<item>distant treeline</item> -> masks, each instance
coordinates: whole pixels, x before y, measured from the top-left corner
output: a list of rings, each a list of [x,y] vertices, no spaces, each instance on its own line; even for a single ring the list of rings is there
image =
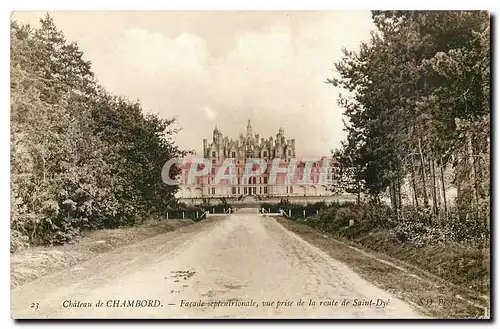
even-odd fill
[[[328,204],[324,202],[309,203],[304,205],[302,204],[290,203],[287,199],[283,199],[278,203],[261,203],[260,208],[267,212],[272,213],[276,213],[282,210],[287,214],[285,216],[293,219],[298,218],[302,218],[309,217],[315,215],[322,209],[332,206],[332,204]]]
[[[153,114],[145,114],[140,104],[112,95],[99,85],[91,69],[91,63],[83,59],[83,54],[76,44],[67,42],[62,32],[57,29],[52,19],[47,15],[41,22],[41,28],[35,28],[15,22],[11,24],[11,251],[28,244],[58,244],[73,240],[84,229],[114,228],[123,225],[132,225],[150,215],[160,215],[175,206],[176,186],[168,186],[161,181],[161,168],[169,158],[186,155],[172,140],[177,131],[173,125],[174,119],[163,119]]]
[[[216,204],[211,204],[207,199],[203,199],[203,201],[201,204],[189,206],[183,203],[179,202],[176,208],[168,211],[168,218],[183,219],[191,219],[197,221],[207,218],[206,216],[202,215],[207,212],[211,214],[220,214],[229,213],[234,210],[229,202],[224,197],[219,199],[220,203]]]

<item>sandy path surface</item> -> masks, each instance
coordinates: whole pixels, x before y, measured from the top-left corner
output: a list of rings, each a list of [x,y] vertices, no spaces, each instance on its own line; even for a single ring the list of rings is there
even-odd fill
[[[11,291],[11,313],[14,318],[414,318],[422,316],[408,305],[364,280],[347,267],[285,229],[272,218],[260,216],[253,209],[243,209],[235,214],[222,218],[196,224],[182,230],[164,234],[131,246],[120,248],[74,267],[23,285]],[[140,305],[145,307],[130,307]]]

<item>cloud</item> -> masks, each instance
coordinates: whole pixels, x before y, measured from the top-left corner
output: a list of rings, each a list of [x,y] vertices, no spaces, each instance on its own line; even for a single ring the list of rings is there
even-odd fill
[[[203,137],[210,139],[215,123],[225,135],[235,138],[245,130],[247,119],[251,117],[254,131],[264,137],[275,135],[280,126],[284,127],[287,138],[296,138],[297,154],[301,156],[325,154],[339,146],[344,136],[342,129],[342,110],[337,104],[337,90],[324,82],[332,73],[334,62],[340,60],[342,47],[356,48],[360,41],[368,38],[371,25],[370,12],[333,12],[263,12],[215,13],[207,12],[178,14],[165,12],[146,13],[53,13],[56,21],[71,40],[79,43],[87,59],[91,60],[97,79],[110,91],[141,102],[146,111],[152,111],[164,117],[177,117],[181,131],[175,139],[182,148],[201,150]]]
[[[262,70],[277,70],[285,68],[293,59],[292,33],[289,28],[285,26],[276,25],[258,33],[246,33],[237,37],[236,48],[228,55],[228,65],[240,65],[243,67],[252,66],[256,66]]]
[[[138,27],[134,27],[126,30],[118,40],[113,50],[112,56],[115,60],[113,64],[113,71],[120,71],[112,83],[119,86],[128,88],[126,93],[130,93],[132,88],[140,91],[147,86],[154,89],[159,88],[164,88],[166,84],[173,84],[179,80],[202,83],[207,83],[208,73],[205,68],[205,63],[207,59],[207,51],[203,40],[199,36],[183,33],[171,39],[157,32],[151,31]]]
[[[217,117],[217,113],[209,108],[210,107],[204,107],[203,109],[207,118],[212,121]]]

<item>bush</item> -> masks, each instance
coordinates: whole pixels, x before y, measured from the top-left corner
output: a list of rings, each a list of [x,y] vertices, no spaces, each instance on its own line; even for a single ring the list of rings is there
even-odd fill
[[[165,161],[185,155],[171,138],[176,134],[175,119],[164,119],[152,114],[145,114],[140,104],[110,94],[98,85],[91,68],[76,44],[67,42],[62,32],[58,30],[51,18],[47,15],[41,22],[41,28],[32,28],[13,21],[11,27],[11,196],[12,203],[11,228],[15,232],[12,241],[14,251],[27,239],[31,245],[41,244],[45,245],[62,244],[79,237],[81,231],[132,225],[141,222],[147,215],[162,215],[175,200],[176,186],[164,184],[160,174]],[[168,174],[173,178],[179,171],[175,166]]]
[[[357,237],[361,235],[377,228],[386,228],[395,226],[389,208],[383,205],[346,203],[342,204],[335,203],[331,205],[327,208],[320,210],[317,216],[315,216],[308,221],[310,225],[317,228],[326,233],[331,233],[351,238]],[[349,226],[351,220],[353,224]]]
[[[308,220],[307,224],[323,232],[354,241],[365,247],[411,263],[451,282],[476,289],[482,293],[486,293],[489,288],[489,257],[488,249],[482,244],[488,236],[484,221],[471,215],[460,216],[456,213],[450,216],[447,222],[438,222],[431,210],[427,209],[408,208],[404,209],[402,221],[397,223],[390,208],[384,205],[368,204],[343,204],[341,205],[332,205]],[[349,220],[354,220],[353,225],[349,226]]]
[[[485,219],[473,213],[460,213],[452,212],[452,213],[449,219],[445,224],[446,229],[450,232],[450,237],[454,242],[469,243],[483,243],[489,239],[489,231],[485,224]]]
[[[19,251],[25,248],[29,245],[29,241],[28,237],[24,235],[20,232],[12,229],[11,232],[11,253],[13,253],[17,251]]]
[[[421,247],[428,244],[435,245],[453,242],[467,244],[479,244],[485,242],[488,238],[488,231],[484,225],[485,221],[470,214],[462,214],[452,213],[447,220],[442,219],[438,221],[435,215],[428,209],[423,208],[421,209],[414,208],[405,210],[405,214],[402,223],[399,223],[393,232],[400,242],[407,242],[416,247]]]
[[[432,224],[432,218],[430,210],[428,208],[416,209],[418,208],[405,209],[404,215],[403,222],[398,224],[394,230],[394,234],[400,242],[409,242],[419,246],[425,241],[424,237],[427,237],[430,231],[429,230]]]
[[[291,203],[286,199],[282,199],[279,204],[263,203],[260,204],[260,208],[264,208],[266,211],[274,212],[275,213],[281,210],[285,211],[287,215],[291,213],[291,219],[295,219],[307,217],[315,216],[320,210],[329,207],[325,202],[318,202],[310,204],[304,205]]]
[[[212,205],[207,202],[196,206],[189,206],[184,203],[178,203],[177,207],[167,210],[169,219],[189,219],[197,221],[207,218],[201,215],[206,212],[220,214],[224,213],[228,208],[232,208],[230,204],[227,201],[220,204]]]

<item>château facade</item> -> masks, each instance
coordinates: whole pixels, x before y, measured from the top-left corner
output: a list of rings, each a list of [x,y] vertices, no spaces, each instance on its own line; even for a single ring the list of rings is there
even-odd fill
[[[232,198],[244,195],[265,197],[322,196],[328,196],[333,194],[329,185],[334,181],[333,173],[331,169],[330,159],[326,157],[309,162],[307,170],[305,163],[296,159],[295,139],[287,139],[282,126],[275,137],[261,138],[259,134],[254,134],[250,120],[247,121],[246,134],[240,134],[239,138],[235,140],[223,135],[216,125],[213,131],[212,141],[203,138],[203,158],[210,162],[211,170],[205,175],[195,178],[190,183],[187,177],[192,165],[199,165],[191,163],[188,158],[181,167],[181,176],[179,190],[177,196],[182,199],[221,198]],[[232,180],[223,180],[219,182],[213,182],[219,169],[228,158],[234,163],[236,177]],[[263,168],[262,173],[255,177],[249,177],[245,180],[245,171],[250,170],[246,165],[248,159],[261,159],[265,161],[267,168]],[[285,173],[273,173],[272,167],[272,161],[278,159],[280,163],[280,168],[287,167],[292,162],[296,165],[293,174],[293,179],[287,178]],[[310,173],[309,179],[304,183],[304,173]]]
[[[284,133],[283,127],[280,128],[274,140],[272,136],[267,139],[263,138],[259,139],[259,134],[253,134],[252,125],[249,119],[246,130],[246,135],[240,134],[239,139],[235,140],[223,136],[216,126],[213,132],[213,138],[212,143],[208,143],[207,139],[203,140],[203,157],[219,160],[227,158],[232,158],[236,160],[244,160],[248,158],[260,158],[267,159],[280,158],[289,159],[295,157],[295,139],[286,139]]]

